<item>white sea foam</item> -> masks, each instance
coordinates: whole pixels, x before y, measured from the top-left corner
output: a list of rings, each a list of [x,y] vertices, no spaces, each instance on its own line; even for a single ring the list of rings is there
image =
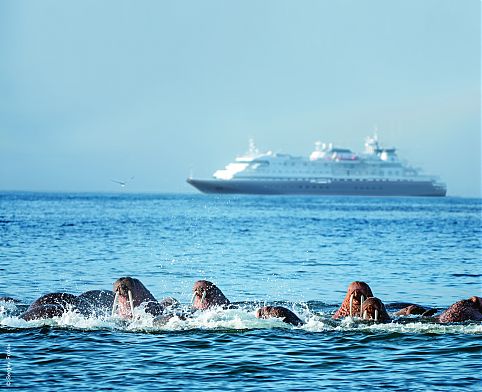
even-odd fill
[[[6,312],[3,303],[0,308],[0,326],[14,328],[36,328],[45,326],[85,330],[121,330],[139,332],[202,330],[240,330],[281,328],[299,330],[316,333],[331,331],[355,331],[379,333],[395,333],[465,334],[482,334],[482,323],[472,322],[460,324],[442,324],[414,319],[408,319],[382,324],[363,321],[358,318],[347,317],[338,321],[332,320],[329,314],[311,312],[307,308],[295,307],[298,314],[306,323],[300,327],[294,327],[278,319],[260,319],[256,318],[254,309],[249,308],[227,309],[217,308],[191,313],[187,313],[188,307],[183,308],[188,317],[176,315],[162,323],[156,322],[154,317],[146,312],[141,308],[136,308],[133,320],[124,320],[117,317],[86,317],[73,310],[66,311],[62,316],[49,319],[26,321],[10,314],[15,308],[10,308]]]
[[[4,300],[0,301],[0,318],[5,317],[17,311],[17,307],[15,303],[11,301],[2,301]]]

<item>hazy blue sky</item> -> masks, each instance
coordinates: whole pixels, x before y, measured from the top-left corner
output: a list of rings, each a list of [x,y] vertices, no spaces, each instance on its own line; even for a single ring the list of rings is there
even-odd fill
[[[0,190],[93,191],[116,191],[121,189],[110,180],[135,177],[128,187],[128,191],[173,192],[194,191],[185,181],[191,169],[196,177],[207,177],[247,149],[248,138],[253,137],[261,149],[308,155],[316,140],[329,141],[361,151],[364,138],[376,128],[383,144],[398,147],[400,156],[446,180],[450,195],[481,196],[480,66],[480,0],[428,0],[204,1],[37,1],[0,0]]]

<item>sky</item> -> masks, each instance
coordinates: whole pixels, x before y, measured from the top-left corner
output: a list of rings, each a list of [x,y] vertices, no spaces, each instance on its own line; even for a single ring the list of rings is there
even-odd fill
[[[249,138],[253,138],[260,149],[308,156],[318,140],[362,152],[365,137],[377,130],[380,142],[387,147],[397,147],[399,156],[428,173],[439,175],[447,184],[449,196],[481,197],[481,8],[479,0],[320,0],[166,1],[158,0],[126,1],[0,0],[0,190],[91,192],[198,192],[184,181],[190,175],[205,179],[247,150]],[[124,189],[111,180],[131,180]]]

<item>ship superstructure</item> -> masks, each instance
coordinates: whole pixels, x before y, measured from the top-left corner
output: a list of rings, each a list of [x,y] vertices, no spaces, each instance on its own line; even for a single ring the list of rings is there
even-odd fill
[[[189,178],[188,182],[203,192],[210,193],[280,194],[360,195],[421,196],[446,196],[446,186],[435,177],[427,175],[398,159],[395,148],[381,148],[376,135],[366,138],[364,153],[357,154],[346,148],[339,148],[330,143],[316,142],[314,151],[307,157],[294,156],[287,154],[268,152],[260,153],[251,140],[249,151],[213,174],[213,179],[203,180]]]

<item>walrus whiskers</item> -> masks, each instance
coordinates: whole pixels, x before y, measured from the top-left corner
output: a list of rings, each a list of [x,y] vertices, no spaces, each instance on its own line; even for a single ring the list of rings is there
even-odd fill
[[[134,316],[134,307],[132,294],[131,290],[128,290],[129,303],[130,305],[132,317]]]
[[[201,304],[205,302],[204,301],[206,297],[207,292],[205,291],[203,291],[200,301]],[[195,299],[198,293],[196,292],[194,292],[191,299],[191,304],[194,304]]]
[[[115,314],[117,310],[119,294],[117,291],[115,294],[115,297],[113,303],[112,312],[111,316],[113,317]]]
[[[361,295],[360,302],[360,317],[362,317],[362,310],[363,304],[365,300],[365,299],[364,295]]]
[[[374,320],[377,321],[378,321],[379,316],[379,312],[378,309],[375,309],[375,313],[374,318],[375,316]]]
[[[215,306],[229,306],[230,302],[216,285],[211,282],[204,280],[200,280],[195,282],[192,290],[194,294],[193,298],[194,300],[192,305],[194,309],[205,310]]]
[[[354,295],[355,294],[351,294],[349,304],[349,314],[351,318],[352,316],[353,300]]]

